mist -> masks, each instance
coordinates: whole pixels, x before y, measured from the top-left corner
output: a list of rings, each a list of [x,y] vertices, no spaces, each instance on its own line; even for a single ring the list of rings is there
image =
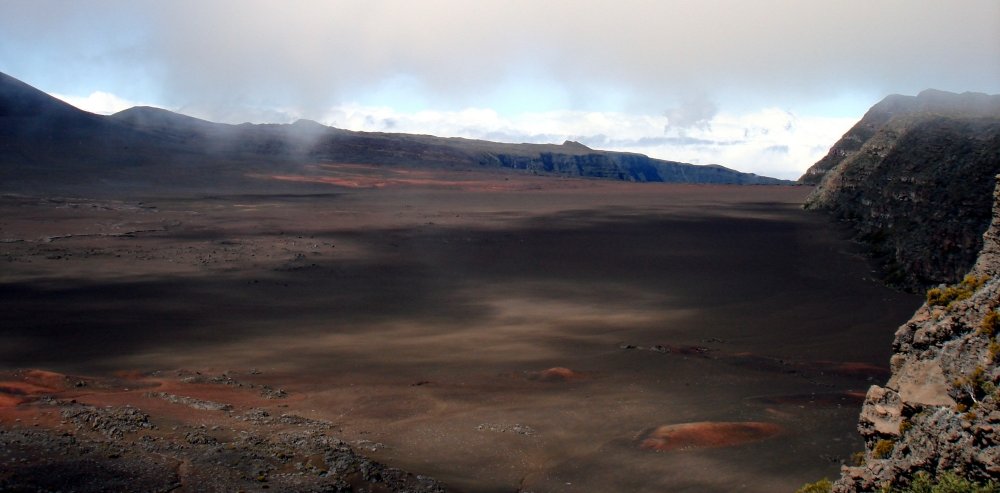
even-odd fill
[[[140,102],[219,122],[287,123],[303,117],[338,126],[346,119],[330,117],[355,107],[366,128],[408,120],[428,122],[422,133],[440,133],[448,124],[426,115],[475,113],[484,117],[446,135],[507,135],[528,141],[541,134],[558,138],[600,136],[563,127],[556,131],[498,127],[495,120],[534,121],[539,114],[597,114],[654,120],[655,131],[638,136],[603,133],[613,141],[693,136],[720,127],[719,117],[739,118],[771,111],[789,111],[803,118],[859,118],[869,106],[890,93],[914,94],[928,87],[952,91],[1000,92],[1000,2],[985,0],[917,4],[900,0],[822,3],[779,0],[749,3],[716,0],[703,2],[625,0],[613,4],[595,1],[480,1],[435,0],[424,2],[299,1],[293,8],[269,1],[169,2],[44,2],[5,1],[0,18],[0,69],[52,93],[83,100],[98,92],[107,94],[102,101]],[[847,129],[839,121],[820,141],[762,142],[757,146],[827,147]],[[792,176],[812,163],[789,161],[780,165]],[[669,147],[652,149],[658,157],[677,159]]]

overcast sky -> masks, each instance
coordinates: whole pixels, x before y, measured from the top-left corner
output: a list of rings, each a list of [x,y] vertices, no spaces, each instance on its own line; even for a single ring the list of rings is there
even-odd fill
[[[625,0],[253,1],[95,1],[3,0],[0,4],[0,70],[92,112],[109,113],[137,104],[153,105],[215,121],[286,123],[303,117],[342,128],[426,133],[518,142],[561,142],[569,138],[599,148],[639,151],[657,157],[703,164],[715,163],[767,175],[795,179],[876,102],[890,93],[913,94],[927,88],[1000,93],[1000,0],[917,1],[913,0],[699,0]]]

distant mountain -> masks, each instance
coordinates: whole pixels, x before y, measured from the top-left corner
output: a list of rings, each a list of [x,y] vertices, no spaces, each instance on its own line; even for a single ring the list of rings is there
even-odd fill
[[[5,74],[0,77],[0,191],[46,190],[66,187],[135,190],[178,189],[201,190],[265,186],[252,175],[303,172],[311,163],[362,163],[392,166],[468,169],[497,168],[537,174],[632,181],[737,184],[778,184],[787,182],[714,165],[698,165],[654,159],[640,154],[594,150],[578,143],[550,144],[506,144],[479,140],[407,134],[346,131],[303,120],[290,124],[248,124],[234,125],[215,123],[152,107],[135,107],[106,117],[84,112]]]
[[[837,142],[833,145],[827,155],[808,169],[798,182],[805,184],[819,184],[827,172],[837,167],[841,162],[857,153],[865,143],[889,122],[896,117],[907,115],[925,115],[950,116],[960,118],[989,117],[1000,114],[1000,95],[990,95],[970,92],[958,94],[932,89],[928,89],[915,96],[891,95],[876,104]]]
[[[975,93],[958,94],[929,90],[914,97],[893,95],[878,103],[800,179],[806,183],[818,182],[818,186],[807,200],[806,208],[827,210],[836,218],[850,222],[878,260],[888,281],[903,287],[918,289],[943,282],[956,282],[970,269],[982,244],[982,235],[990,223],[994,178],[1000,171],[1000,96]]]

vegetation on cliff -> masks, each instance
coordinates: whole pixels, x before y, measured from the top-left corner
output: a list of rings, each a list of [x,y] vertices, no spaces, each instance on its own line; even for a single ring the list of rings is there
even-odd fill
[[[1000,259],[996,241],[1000,233],[1000,190],[999,186],[992,196],[995,204],[991,211],[991,226],[984,236],[984,246],[974,267],[960,283],[930,289],[926,303],[896,332],[891,362],[892,376],[884,386],[874,385],[868,390],[857,427],[867,444],[861,464],[842,467],[842,477],[831,487],[835,493],[874,492],[974,492],[997,491],[1000,478],[1000,378],[998,329],[1000,325]]]

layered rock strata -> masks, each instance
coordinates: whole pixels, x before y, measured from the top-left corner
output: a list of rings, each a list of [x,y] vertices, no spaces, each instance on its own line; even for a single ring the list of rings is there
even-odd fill
[[[957,282],[971,268],[982,245],[982,235],[990,222],[992,179],[1000,170],[1000,96],[968,93],[959,95],[937,91],[926,91],[915,97],[891,96],[876,105],[818,162],[799,181],[819,184],[806,202],[807,208],[827,211],[837,219],[851,224],[861,242],[867,245],[889,284],[913,290],[921,290],[936,284]]]
[[[1000,479],[1000,392],[997,387],[1000,374],[997,363],[1000,358],[1000,247],[1000,190],[1000,186],[993,194],[992,223],[983,236],[984,245],[974,266],[962,282],[930,291],[927,302],[895,333],[894,354],[891,360],[892,376],[884,386],[872,386],[866,396],[858,426],[866,444],[862,465],[844,467],[832,491],[840,493],[878,491],[887,486],[906,487],[921,470],[935,477],[948,471],[978,482]]]

